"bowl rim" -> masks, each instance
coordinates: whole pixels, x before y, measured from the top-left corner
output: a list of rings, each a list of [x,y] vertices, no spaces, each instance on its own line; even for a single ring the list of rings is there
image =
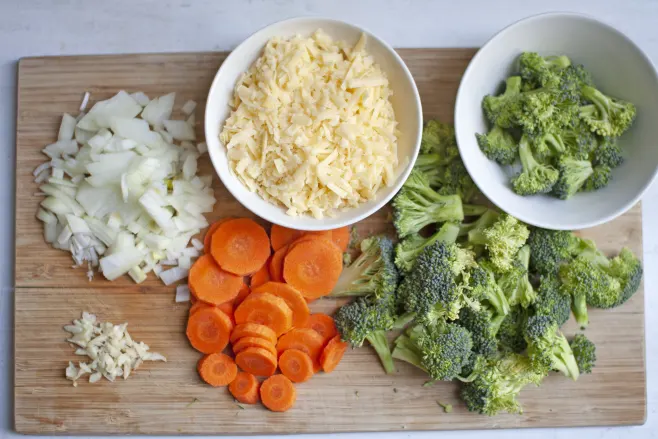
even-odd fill
[[[309,21],[316,21],[347,26],[367,35],[368,39],[374,40],[388,51],[400,67],[405,78],[411,86],[416,110],[419,115],[418,120],[417,134],[414,147],[403,170],[397,176],[397,183],[389,187],[380,188],[380,192],[387,188],[390,192],[379,200],[371,208],[356,216],[349,216],[339,221],[334,221],[330,218],[317,219],[306,216],[318,224],[294,225],[296,217],[290,216],[290,221],[282,221],[274,220],[267,212],[257,213],[235,193],[231,185],[226,183],[225,178],[236,179],[235,184],[243,184],[233,176],[223,176],[218,170],[218,157],[215,148],[210,147],[208,152],[215,172],[233,198],[255,215],[273,224],[305,231],[320,231],[352,225],[374,214],[386,205],[398,192],[410,174],[419,153],[423,126],[423,113],[421,100],[416,83],[406,63],[392,46],[365,28],[346,21],[320,16],[304,15],[277,21],[262,27],[247,37],[230,52],[217,70],[207,94],[204,117],[204,134],[209,145],[216,141],[221,146],[219,139],[212,139],[208,134],[208,127],[213,123],[223,123],[223,121],[211,121],[208,110],[212,102],[210,98],[220,86],[220,77],[224,69],[236,55],[238,50],[252,40],[267,32],[271,27],[286,25],[292,25]],[[282,207],[272,204],[273,209]],[[328,219],[332,224],[324,224]],[[398,166],[402,166],[401,162]]]
[[[658,82],[658,72],[650,57],[631,39],[625,34],[611,25],[587,14],[566,11],[564,12],[554,11],[533,15],[514,21],[493,35],[477,52],[473,57],[461,78],[456,97],[454,110],[455,118],[454,122],[458,148],[463,159],[461,143],[459,139],[459,121],[457,116],[461,102],[460,98],[465,88],[465,81],[474,69],[474,65],[484,51],[495,39],[522,24],[547,18],[559,18],[566,17],[575,18],[595,23],[610,31],[634,47],[647,64]],[[654,170],[650,177],[638,192],[624,204],[613,212],[594,220],[586,221],[573,221],[556,224],[545,222],[540,219],[532,218],[519,211],[513,206],[504,208],[492,197],[485,181],[479,181],[470,168],[467,160],[463,160],[465,167],[480,190],[489,201],[505,212],[532,226],[555,230],[579,230],[594,227],[611,221],[627,212],[640,200],[655,181],[658,174],[658,165]]]

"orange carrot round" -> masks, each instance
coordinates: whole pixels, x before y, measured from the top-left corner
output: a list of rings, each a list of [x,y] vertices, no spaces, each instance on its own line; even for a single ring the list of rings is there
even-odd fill
[[[193,265],[190,270],[188,282],[196,298],[207,303],[218,305],[234,299],[238,294],[243,283],[242,278],[221,269],[216,263],[210,255],[202,255]]]
[[[264,349],[268,351],[274,355],[277,355],[277,351],[275,345],[265,339],[258,337],[242,337],[232,344],[232,349],[235,355],[247,348],[255,347]]]
[[[229,385],[229,390],[232,395],[238,402],[246,404],[254,404],[258,403],[260,398],[259,391],[260,384],[254,375],[240,370],[233,381]]]
[[[235,307],[236,307],[251,293],[251,289],[250,288],[247,284],[243,283],[243,284],[239,291],[237,296],[234,298],[233,302]]]
[[[284,412],[290,409],[294,404],[296,400],[296,391],[294,386],[290,380],[283,375],[279,374],[270,377],[263,382],[260,389],[261,400],[264,406],[272,411],[279,412]]]
[[[297,383],[309,380],[314,375],[314,368],[313,363],[309,355],[297,349],[287,349],[279,356],[279,367],[282,373],[293,382]]]
[[[337,367],[347,349],[348,344],[342,341],[339,335],[337,335],[328,342],[320,357],[320,363],[325,373],[330,373]]]
[[[291,286],[283,283],[275,282],[268,282],[252,290],[253,294],[260,293],[270,293],[283,299],[291,309],[293,314],[293,319],[292,323],[293,327],[303,327],[308,319],[310,312],[308,306],[301,293]]]
[[[210,254],[211,245],[211,241],[212,235],[217,228],[224,222],[233,218],[229,217],[225,217],[227,218],[222,218],[211,224],[206,233],[204,237],[204,251],[206,254]]]
[[[314,371],[318,371],[320,368],[319,358],[324,345],[324,341],[321,335],[311,329],[305,328],[294,328],[279,338],[276,348],[279,355],[286,350],[291,349],[296,349],[308,354],[313,363],[313,367]]]
[[[261,338],[275,345],[277,341],[277,335],[271,328],[257,323],[242,323],[244,324],[239,324],[235,327],[230,336],[230,343],[236,343],[239,339],[247,337],[256,337]]]
[[[278,336],[288,331],[292,326],[292,311],[285,301],[279,297],[268,293],[262,293],[255,295],[251,294],[241,303],[235,311],[234,315],[237,324],[248,323],[257,323],[267,326],[273,330]]]
[[[284,259],[289,249],[289,245],[285,245],[276,251],[270,260],[269,267],[269,271],[271,280],[277,282],[283,282],[283,267]]]
[[[306,323],[305,327],[312,329],[320,334],[323,338],[325,344],[331,339],[337,335],[337,330],[334,321],[332,317],[326,314],[320,313],[315,313],[310,315]]]
[[[214,353],[205,356],[198,361],[197,368],[198,372],[203,381],[212,386],[216,387],[229,385],[235,378],[237,374],[237,366],[232,358],[222,353]]]
[[[270,281],[270,276],[269,267],[271,259],[270,257],[267,262],[255,273],[251,277],[250,282],[250,286],[252,289],[257,287]]]
[[[273,375],[277,367],[277,359],[275,355],[264,349],[256,347],[250,347],[243,350],[236,355],[236,364],[244,371],[257,376],[269,376]]]
[[[301,292],[306,298],[317,298],[329,294],[333,289],[342,271],[343,264],[341,252],[333,242],[320,238],[302,242],[293,247],[284,258],[284,278],[286,282]]]
[[[350,232],[349,227],[345,226],[340,228],[331,230],[331,238],[334,243],[340,248],[341,252],[346,252],[350,241]]]
[[[270,233],[271,244],[274,251],[276,252],[281,248],[289,244],[304,234],[303,231],[296,230],[273,224]]]
[[[211,255],[223,269],[231,273],[242,276],[251,274],[259,270],[265,263],[270,255],[270,242],[265,230],[253,220],[246,218],[227,220],[219,226],[212,235],[211,246]]]
[[[198,310],[189,316],[187,325],[186,334],[192,346],[200,352],[208,354],[221,352],[227,346],[233,325],[230,318],[222,311],[216,307],[208,306]]]

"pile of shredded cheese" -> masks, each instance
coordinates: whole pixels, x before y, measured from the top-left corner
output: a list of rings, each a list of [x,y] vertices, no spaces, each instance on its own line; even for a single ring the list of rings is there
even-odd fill
[[[298,36],[289,39],[273,38],[267,44],[262,55],[238,81],[231,104],[232,112],[225,122],[219,139],[226,147],[231,170],[246,187],[269,201],[286,207],[290,216],[309,214],[316,218],[333,215],[338,211],[354,207],[373,198],[379,189],[394,184],[398,164],[396,119],[390,99],[392,94],[386,75],[365,51],[365,35],[352,47],[341,41],[336,42],[319,29],[309,39]]]

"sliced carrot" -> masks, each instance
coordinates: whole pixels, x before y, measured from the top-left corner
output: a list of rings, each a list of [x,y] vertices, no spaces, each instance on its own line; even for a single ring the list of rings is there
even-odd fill
[[[334,243],[340,248],[341,252],[347,251],[350,240],[350,232],[349,227],[345,226],[340,228],[331,230],[332,235],[331,238]]]
[[[319,358],[324,345],[324,341],[321,335],[311,329],[305,328],[294,328],[279,338],[276,348],[279,355],[286,350],[291,349],[296,349],[308,354],[313,363],[314,372],[320,370]]]
[[[273,375],[277,367],[277,359],[275,355],[264,349],[256,347],[250,347],[243,350],[236,355],[236,364],[244,371],[257,376],[269,376]]]
[[[273,330],[266,326],[256,323],[242,323],[244,324],[239,324],[235,327],[230,336],[230,343],[236,343],[239,339],[247,337],[256,337],[261,338],[267,341],[271,344],[276,344],[277,340],[277,335]]]
[[[192,346],[200,352],[208,354],[221,352],[227,346],[233,326],[231,320],[226,314],[216,307],[212,306],[205,306],[195,312],[189,316],[187,325],[186,334]]]
[[[281,226],[274,224],[271,229],[270,234],[271,241],[272,247],[275,252],[281,248],[289,244],[304,234],[304,232],[302,231],[291,229]]]
[[[285,301],[279,297],[268,293],[263,293],[255,295],[250,295],[239,305],[234,314],[237,324],[248,323],[258,323],[267,326],[273,330],[278,336],[288,331],[292,326],[292,311]]]
[[[203,381],[212,386],[216,387],[229,385],[235,378],[238,372],[236,364],[232,358],[222,353],[214,353],[205,356],[198,361],[197,368],[198,372]]]
[[[310,312],[308,306],[301,293],[291,286],[284,283],[274,282],[268,282],[252,290],[253,294],[260,293],[270,293],[283,299],[291,309],[293,314],[293,319],[292,323],[293,327],[304,327],[309,316]]]
[[[246,404],[256,404],[260,401],[259,390],[260,384],[254,375],[240,370],[233,381],[229,385],[229,390],[232,395],[238,402]]]
[[[237,355],[240,352],[248,348],[253,347],[261,348],[266,350],[276,356],[277,352],[275,345],[265,339],[258,337],[243,337],[236,341],[232,346],[233,353]]]
[[[320,359],[321,366],[325,373],[330,373],[337,367],[347,349],[348,344],[342,341],[339,335],[338,335],[331,339],[322,352]]]
[[[189,315],[191,315],[193,314],[200,309],[204,307],[211,306],[213,306],[200,301],[196,301],[190,308],[189,311]]]
[[[287,349],[279,356],[279,367],[283,375],[287,377],[293,382],[297,383],[309,380],[314,375],[314,368],[313,363],[309,355],[302,351],[295,349]]]
[[[331,339],[337,335],[337,331],[334,320],[331,316],[321,313],[315,313],[310,315],[306,323],[305,327],[312,329],[318,333],[322,336],[325,344]]]
[[[258,271],[251,276],[250,285],[252,289],[257,287],[271,280],[270,275],[269,268],[271,257]]]
[[[222,218],[212,224],[211,224],[204,237],[204,252],[208,254],[210,253],[211,245],[211,241],[212,235],[217,228],[224,222],[233,218],[229,217],[225,217],[227,218]]]
[[[234,302],[230,301],[217,306],[218,308],[219,309],[225,313],[231,319],[233,326],[235,326],[234,313]]]
[[[329,232],[325,235],[314,233],[309,232],[309,233],[303,235],[299,238],[291,243],[289,246],[288,251],[295,247],[297,245],[303,242],[312,241],[318,239],[322,239],[331,241],[331,236]]]
[[[264,381],[260,388],[261,401],[265,407],[272,411],[279,412],[284,412],[290,409],[294,404],[296,400],[296,391],[294,385],[288,378],[280,374],[272,376]]]
[[[221,269],[216,263],[210,255],[203,255],[197,259],[190,270],[188,282],[196,298],[207,303],[218,305],[234,299],[238,294],[243,283],[243,279],[239,276],[230,273]]]
[[[253,220],[246,218],[227,220],[219,226],[213,234],[211,245],[211,254],[222,269],[240,276],[248,275],[256,272],[265,264],[270,254],[270,243],[267,234],[263,228]]]
[[[329,294],[333,289],[342,271],[343,264],[341,252],[333,242],[320,238],[302,242],[293,247],[284,258],[284,278],[286,282],[296,288],[307,298],[317,298]]]
[[[284,259],[289,249],[289,245],[285,245],[275,252],[270,261],[269,266],[269,271],[271,280],[277,282],[283,282],[283,265]]]

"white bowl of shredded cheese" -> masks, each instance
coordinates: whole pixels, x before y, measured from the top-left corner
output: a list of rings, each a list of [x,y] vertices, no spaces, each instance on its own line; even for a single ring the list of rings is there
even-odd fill
[[[422,112],[419,94],[410,72],[400,57],[389,45],[360,28],[337,20],[309,17],[286,20],[261,29],[237,47],[222,64],[210,88],[205,112],[205,134],[212,163],[225,186],[237,200],[257,215],[273,223],[300,230],[325,230],[353,224],[379,210],[396,194],[410,173],[419,150],[422,128]]]

